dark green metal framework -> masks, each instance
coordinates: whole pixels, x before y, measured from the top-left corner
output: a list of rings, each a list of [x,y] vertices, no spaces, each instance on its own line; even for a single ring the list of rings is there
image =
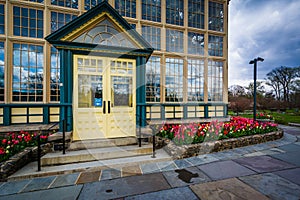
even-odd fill
[[[107,1],[104,1],[88,11],[45,38],[46,40],[60,50],[61,62],[61,81],[62,85],[60,89],[60,104],[72,104],[73,92],[73,54],[87,55],[94,55],[107,57],[128,58],[136,60],[136,100],[137,104],[145,103],[145,65],[148,59],[154,50],[148,42],[132,28],[124,18],[112,7],[111,7]],[[62,40],[67,35],[79,28],[93,18],[99,15],[101,13],[107,13],[119,24],[116,24],[126,30],[128,35],[130,35],[141,48],[137,49],[133,48],[121,47],[108,46],[96,44],[88,44]],[[66,119],[67,123],[67,131],[71,131],[73,127],[72,125],[73,121],[72,107],[61,107],[60,114],[60,119]],[[145,109],[142,114],[145,115]]]

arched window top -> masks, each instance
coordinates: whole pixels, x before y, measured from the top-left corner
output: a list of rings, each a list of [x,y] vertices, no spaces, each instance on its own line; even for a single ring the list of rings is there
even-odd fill
[[[103,45],[111,46],[124,47],[136,48],[137,46],[131,41],[127,37],[125,32],[121,32],[118,30],[116,28],[108,19],[104,19],[106,20],[101,21],[98,25],[84,33],[75,39],[74,42],[87,43]]]

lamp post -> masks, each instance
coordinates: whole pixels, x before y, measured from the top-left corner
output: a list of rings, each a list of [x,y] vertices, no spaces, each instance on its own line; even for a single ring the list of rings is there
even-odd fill
[[[258,57],[254,59],[249,62],[249,64],[254,64],[254,92],[253,94],[254,98],[253,113],[253,120],[256,121],[256,87],[257,71],[257,61],[259,61],[263,62],[264,60],[263,58],[259,57]]]

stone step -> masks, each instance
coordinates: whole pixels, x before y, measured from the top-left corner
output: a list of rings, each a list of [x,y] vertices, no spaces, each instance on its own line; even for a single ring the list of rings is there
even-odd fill
[[[102,139],[87,140],[77,141],[73,141],[70,145],[68,149],[68,150],[72,151],[73,150],[78,150],[91,149],[108,147],[125,146],[129,145],[133,145],[137,144],[137,138],[135,137],[126,137],[122,138],[118,138]]]
[[[53,166],[49,166],[41,167],[41,171],[37,171],[37,162],[32,162],[22,168],[8,178],[8,181],[12,181],[28,179],[51,176],[62,174],[70,174],[78,172],[91,171],[96,171],[110,168],[119,169],[126,167],[139,165],[139,166],[143,165],[147,163],[162,162],[170,161],[173,159],[162,149],[156,150],[156,157],[154,158],[150,155],[143,155],[134,157],[130,157],[111,159],[98,161],[94,161],[81,163],[76,163],[68,164]]]
[[[44,166],[59,165],[71,163],[78,163],[94,161],[101,160],[105,160],[118,158],[131,157],[143,155],[148,155],[152,154],[152,146],[153,145],[149,144],[148,145],[144,145],[141,147],[136,146],[138,145],[124,146],[120,146],[100,148],[89,149],[73,151],[67,151],[65,155],[60,152],[49,153],[45,155],[41,158],[41,165]]]

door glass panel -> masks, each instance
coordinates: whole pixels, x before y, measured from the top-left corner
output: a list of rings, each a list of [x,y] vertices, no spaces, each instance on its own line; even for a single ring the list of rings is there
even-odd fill
[[[113,102],[112,107],[117,106],[127,106],[132,107],[132,96],[133,98],[132,91],[132,77],[114,76],[113,77],[112,75],[111,80],[112,88],[111,86],[112,102]]]
[[[79,74],[78,77],[78,107],[81,108],[87,108],[100,107],[102,106],[103,96],[102,98],[103,85],[102,76],[98,75],[85,75]]]

